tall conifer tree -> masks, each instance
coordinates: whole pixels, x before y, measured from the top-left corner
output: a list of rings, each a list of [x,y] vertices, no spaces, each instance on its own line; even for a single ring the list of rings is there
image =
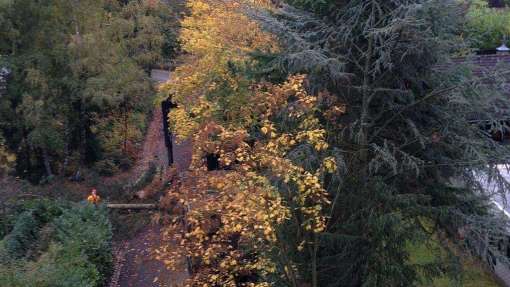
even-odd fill
[[[323,109],[345,109],[345,114],[333,120],[323,119],[328,128],[329,142],[340,167],[337,175],[325,179],[333,201],[327,229],[304,257],[298,252],[294,258],[312,286],[414,286],[420,279],[419,273],[437,277],[451,267],[446,260],[431,265],[415,265],[410,262],[407,246],[411,243],[422,244],[433,235],[448,229],[454,237],[456,228],[469,225],[465,241],[456,243],[466,246],[485,239],[478,234],[499,233],[503,228],[496,224],[494,230],[480,230],[480,223],[493,220],[488,212],[488,190],[479,184],[478,174],[490,175],[501,194],[508,186],[494,165],[509,154],[510,150],[492,140],[489,133],[503,129],[502,115],[508,114],[508,100],[499,87],[505,76],[497,71],[478,80],[463,67],[448,64],[450,57],[462,44],[458,36],[463,19],[457,1],[420,0],[320,1],[295,0],[289,2],[310,12],[286,6],[271,13],[249,13],[286,43],[287,49],[283,54],[273,56],[271,74],[280,73],[308,73],[310,91],[331,93],[333,97],[323,103]],[[305,149],[289,155],[295,161],[307,161],[310,166],[318,165],[320,155]],[[291,241],[299,237],[292,225],[281,232]],[[492,131],[479,128],[481,123]]]

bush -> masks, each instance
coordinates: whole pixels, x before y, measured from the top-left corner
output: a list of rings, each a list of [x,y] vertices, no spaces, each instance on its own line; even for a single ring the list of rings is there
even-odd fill
[[[20,209],[29,211],[27,210],[33,211],[34,216],[40,224],[45,224],[50,222],[57,217],[61,215],[65,204],[60,203],[53,200],[43,199],[38,199],[36,200],[32,200],[24,202]]]
[[[49,282],[48,286],[91,287],[96,286],[100,286],[103,279],[98,269],[99,266],[96,265],[84,254],[82,249],[78,243],[74,245],[52,245],[49,250],[46,260],[42,260],[38,262],[40,275],[39,278],[45,278]]]
[[[152,182],[153,179],[157,172],[157,167],[155,163],[154,162],[150,162],[149,164],[149,168],[143,173],[131,187],[132,190],[139,190],[143,188]]]
[[[112,269],[112,257],[111,252],[112,230],[105,207],[97,207],[87,204],[71,206],[67,206],[52,202],[31,202],[23,207],[28,209],[21,213],[12,231],[2,243],[3,248],[0,248],[0,258],[5,258],[4,265],[0,260],[0,286],[25,287],[52,287],[56,286],[71,287],[94,287],[103,285],[110,274]],[[44,242],[45,247],[37,251],[45,252],[35,261],[29,261],[26,255],[24,259],[19,260],[40,238],[44,238],[49,242]],[[53,234],[44,234],[40,231],[42,226],[49,227],[42,229]]]
[[[36,220],[33,214],[33,211],[24,211],[19,217],[11,233],[6,236],[2,242],[2,247],[6,255],[10,258],[19,258],[23,257],[31,246],[37,239],[37,235],[40,227],[40,223]]]
[[[102,279],[106,279],[110,275],[112,267],[112,256],[111,252],[112,244],[112,229],[105,206],[98,208],[89,204],[69,209],[64,211],[61,217],[55,220],[56,234],[56,240],[66,248],[77,249],[87,256],[88,260],[95,265]]]
[[[33,247],[37,240],[41,227],[50,222],[55,218],[61,215],[62,211],[60,205],[54,201],[44,200],[32,200],[34,201],[29,201],[20,206],[20,213],[15,215],[16,220],[11,232],[5,237],[2,243],[3,254],[11,259],[17,259],[26,255],[29,250]]]
[[[11,205],[12,204],[7,204],[7,209],[3,211],[5,212],[0,213],[0,240],[4,238],[5,236],[11,232],[14,226],[16,221],[19,214],[19,212],[16,212],[16,207]]]
[[[136,153],[128,152],[124,152],[121,150],[115,150],[104,155],[105,160],[111,161],[112,162],[119,168],[124,171],[125,171],[132,167],[136,160]]]
[[[118,159],[118,165],[121,170],[126,171],[130,169],[133,165],[135,162],[136,161],[132,158],[128,156],[125,156]]]
[[[21,287],[30,286],[27,281],[28,281],[25,275],[26,263],[25,261],[21,261],[17,262],[11,262],[10,264],[0,265],[0,286]]]
[[[35,262],[19,261],[9,265],[0,266],[0,286],[19,287],[53,287],[57,286],[68,287],[91,287],[100,286],[101,278],[95,266],[83,255],[79,249],[75,249],[56,244],[52,244],[47,252],[43,255]]]
[[[473,2],[467,15],[466,35],[466,39],[473,48],[482,49],[494,49],[498,47],[506,40],[506,45],[510,44],[510,11],[506,10],[488,8],[487,2],[484,1],[477,0]]]
[[[119,170],[118,166],[116,165],[114,161],[109,159],[104,159],[106,160],[101,160],[95,163],[94,169],[101,175],[106,176],[111,176],[117,173]]]

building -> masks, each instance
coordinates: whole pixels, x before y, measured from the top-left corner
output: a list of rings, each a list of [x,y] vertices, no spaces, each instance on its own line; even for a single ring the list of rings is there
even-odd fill
[[[488,87],[492,86],[499,91],[501,91],[506,95],[510,95],[510,49],[504,45],[494,50],[498,52],[491,54],[483,54],[473,55],[466,57],[462,57],[452,58],[450,63],[442,64],[436,66],[436,71],[444,71],[460,65],[462,65],[470,69],[472,74],[479,79],[480,83],[488,86]],[[504,135],[499,132],[493,134],[495,140],[510,143],[510,130],[505,130]],[[508,113],[500,114],[495,114],[503,111],[498,109],[492,112],[493,117],[500,119],[510,126],[510,116]],[[472,115],[473,123],[483,124],[487,119],[482,115]],[[485,127],[490,129],[490,126]]]

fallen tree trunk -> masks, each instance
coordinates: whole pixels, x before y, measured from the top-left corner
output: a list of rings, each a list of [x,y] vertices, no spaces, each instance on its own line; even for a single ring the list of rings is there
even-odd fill
[[[157,209],[159,208],[157,204],[107,204],[107,207],[111,209]]]

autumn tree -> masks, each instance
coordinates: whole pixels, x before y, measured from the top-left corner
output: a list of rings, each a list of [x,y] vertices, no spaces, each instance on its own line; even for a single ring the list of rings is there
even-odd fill
[[[191,282],[196,285],[245,286],[280,284],[292,286],[410,286],[447,274],[454,276],[458,266],[435,250],[440,261],[429,264],[413,264],[407,246],[411,244],[426,244],[440,234],[457,235],[458,227],[465,231],[459,246],[467,248],[485,238],[480,233],[498,237],[504,229],[488,212],[487,190],[480,184],[479,177],[490,175],[500,193],[508,186],[494,164],[508,152],[508,147],[496,144],[489,134],[505,128],[498,116],[508,100],[499,91],[500,76],[491,75],[493,81],[478,79],[465,70],[444,64],[458,49],[460,25],[463,21],[456,1],[417,0],[413,1],[288,1],[309,12],[291,6],[271,7],[272,1],[210,1],[189,2],[190,14],[184,21],[181,39],[186,54],[173,79],[164,89],[178,106],[170,115],[170,124],[181,139],[194,139],[193,168],[170,191],[165,203],[177,211],[172,230],[195,272]],[[159,255],[173,265],[176,254],[163,247]]]
[[[240,3],[223,3],[219,1],[191,1],[188,5],[191,14],[183,20],[181,37],[182,47],[187,54],[182,57],[183,64],[177,68],[171,81],[162,88],[178,106],[169,113],[170,126],[180,140],[191,138],[193,145],[193,158],[191,170],[178,180],[168,192],[162,203],[174,210],[173,224],[166,233],[173,242],[178,242],[180,249],[162,247],[157,256],[177,268],[186,257],[193,275],[189,284],[196,286],[270,286],[280,274],[297,283],[300,277],[292,260],[287,256],[288,248],[303,250],[313,246],[316,233],[324,231],[326,218],[323,212],[330,202],[321,182],[325,175],[336,171],[335,159],[326,155],[326,134],[316,115],[319,102],[327,98],[326,93],[320,99],[305,92],[304,76],[292,76],[280,85],[256,82],[248,77],[246,72],[252,64],[250,53],[279,51],[275,39],[242,13]],[[288,159],[286,155],[305,146],[318,152],[317,165],[310,169]],[[303,236],[294,242],[285,243],[279,232],[280,227],[290,219]],[[286,127],[277,126],[279,121],[286,121]]]
[[[2,135],[0,133],[0,177],[2,176],[11,169],[16,159],[15,155],[9,152],[9,151],[5,144],[5,141]]]

